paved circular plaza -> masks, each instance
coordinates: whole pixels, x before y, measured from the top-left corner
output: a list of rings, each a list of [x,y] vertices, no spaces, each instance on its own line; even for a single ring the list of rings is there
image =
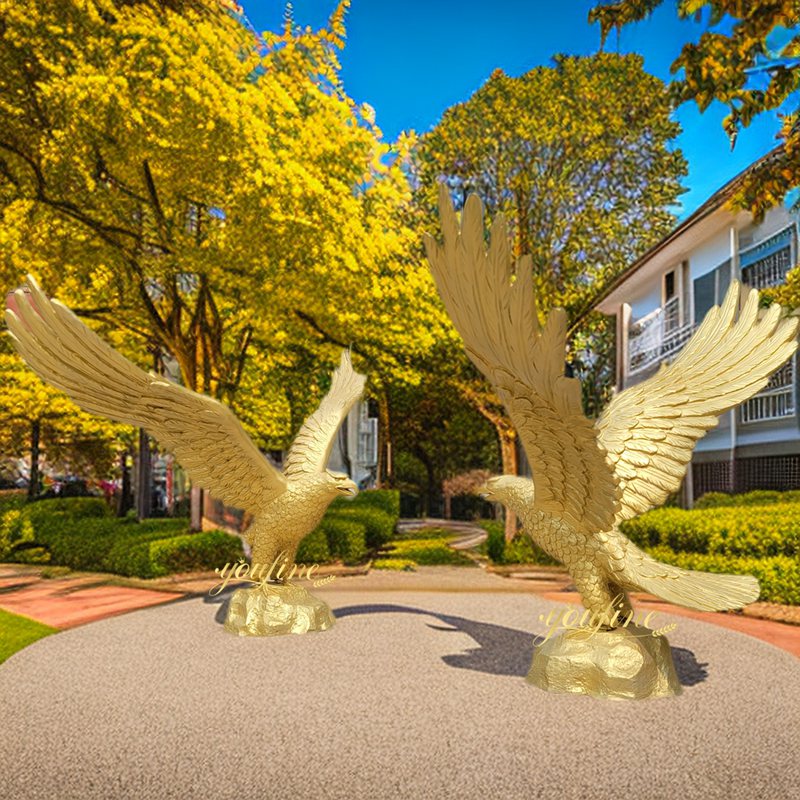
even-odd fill
[[[534,595],[413,591],[350,591],[336,583],[318,591],[335,609],[338,623],[328,632],[268,639],[240,639],[223,632],[224,607],[199,597],[86,625],[36,642],[0,667],[0,767],[4,797],[14,800],[41,798],[377,798],[580,798],[782,800],[800,797],[800,659],[751,637],[694,620],[661,616],[659,621],[678,623],[669,637],[684,690],[678,698],[636,702],[615,702],[546,693],[524,683],[536,634],[544,630],[537,618],[555,605]]]

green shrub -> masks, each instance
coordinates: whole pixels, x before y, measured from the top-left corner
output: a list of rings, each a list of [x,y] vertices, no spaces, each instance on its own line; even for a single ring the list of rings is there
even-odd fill
[[[373,561],[372,566],[373,568],[381,570],[402,571],[413,571],[417,565],[415,561],[407,559],[401,559],[381,558]]]
[[[26,511],[32,518],[36,518],[40,515],[60,514],[73,519],[92,517],[111,517],[111,509],[103,498],[93,497],[76,497],[74,498],[54,498],[35,501],[26,506]]]
[[[150,562],[155,575],[221,568],[227,563],[232,563],[243,557],[242,541],[238,537],[219,530],[211,530],[203,532],[188,534],[149,542]]]
[[[481,522],[481,526],[487,531],[486,548],[486,554],[491,561],[497,564],[504,563],[504,556],[506,544],[504,526],[503,522],[492,520]]]
[[[415,562],[416,564],[429,566],[436,565],[448,565],[473,566],[474,562],[464,554],[448,546],[446,540],[439,538],[424,539],[396,540],[389,551],[381,554],[381,558],[408,560]]]
[[[512,541],[506,544],[503,563],[508,564],[526,564],[555,565],[561,563],[551,557],[540,547],[534,543],[532,539],[523,532],[519,532]]]
[[[360,492],[358,496],[354,499],[353,504],[373,507],[381,510],[396,521],[400,515],[400,494],[398,490],[376,489]]]
[[[346,563],[355,563],[362,559],[366,553],[366,529],[364,524],[354,519],[339,518],[332,516],[326,516],[322,521],[321,526],[326,536],[330,555],[335,558],[339,558]]]
[[[793,556],[800,554],[800,504],[790,502],[758,506],[717,507],[700,510],[658,509],[621,524],[621,531],[643,548],[666,546],[675,552],[687,552],[741,556],[769,557],[778,555]]]
[[[214,569],[236,561],[244,556],[240,538],[222,531],[214,530],[165,538],[152,538],[157,532],[151,532],[143,537],[125,537],[114,545],[105,560],[106,571],[117,574],[147,578],[158,577],[172,573]]]
[[[353,520],[363,524],[365,528],[366,544],[367,548],[374,550],[389,542],[392,538],[394,532],[396,519],[377,507],[362,504],[361,506],[354,505],[350,507],[337,507],[326,515],[326,519],[342,519]]]
[[[485,553],[494,564],[531,564],[554,565],[559,563],[533,542],[531,538],[521,530],[510,543],[505,541],[505,527],[503,522],[498,520],[483,520],[478,523],[487,531],[487,539],[485,545]]]
[[[755,490],[750,492],[739,494],[730,494],[719,492],[709,492],[701,496],[695,503],[694,508],[699,509],[734,506],[764,505],[777,503],[800,502],[800,490],[792,490],[783,492],[770,490]]]
[[[8,505],[5,510],[0,513],[0,561],[8,560],[20,563],[47,563],[50,557],[48,552],[40,546],[36,545],[33,526],[20,509]]]
[[[27,497],[25,490],[10,489],[6,490],[0,490],[0,514],[11,509],[19,508],[25,505]]]
[[[769,602],[794,605],[800,605],[800,563],[798,559],[783,555],[762,558],[718,554],[676,553],[666,547],[656,547],[649,551],[653,557],[681,568],[719,573],[748,574],[756,576],[761,586],[760,599]]]
[[[326,533],[320,525],[315,530],[308,534],[300,543],[295,558],[295,562],[305,564],[309,566],[313,564],[321,564],[330,560],[330,555]]]

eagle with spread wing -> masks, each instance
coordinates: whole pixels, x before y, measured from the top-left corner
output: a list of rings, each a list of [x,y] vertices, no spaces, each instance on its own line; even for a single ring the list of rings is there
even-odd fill
[[[492,226],[489,248],[485,246],[482,202],[473,194],[466,200],[460,228],[447,189],[441,185],[439,203],[444,245],[426,235],[427,257],[440,295],[471,359],[492,384],[511,418],[532,468],[532,479],[508,475],[489,479],[483,494],[515,511],[529,537],[567,568],[586,608],[601,619],[612,607],[625,614],[631,611],[627,591],[642,590],[679,605],[706,610],[736,609],[757,599],[760,587],[753,576],[715,574],[681,569],[653,559],[619,531],[618,524],[662,503],[680,486],[696,442],[718,422],[718,416],[762,390],[773,373],[797,350],[798,319],[787,316],[779,304],[760,311],[757,290],[744,290],[733,281],[721,306],[712,308],[677,358],[646,380],[616,395],[595,423],[583,415],[579,380],[565,376],[567,317],[564,309],[553,308],[542,325],[537,312],[530,257],[522,257],[513,268],[504,216],[498,215]]]
[[[67,394],[81,409],[119,422],[145,428],[163,447],[171,451],[194,482],[225,503],[249,512],[254,518],[245,535],[252,546],[252,562],[267,565],[284,553],[291,563],[300,541],[319,523],[332,499],[341,495],[356,496],[358,487],[348,476],[326,470],[336,432],[349,411],[362,394],[366,378],[353,370],[349,352],[343,350],[339,367],[333,373],[331,387],[314,413],[305,421],[289,451],[282,471],[273,466],[252,442],[231,410],[220,402],[138,368],[87,327],[62,303],[48,298],[30,275],[25,286],[11,294],[5,316],[10,336],[25,362],[44,380]]]

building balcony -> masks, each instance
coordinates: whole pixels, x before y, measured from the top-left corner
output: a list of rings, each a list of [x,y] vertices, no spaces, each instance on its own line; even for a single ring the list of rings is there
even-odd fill
[[[633,376],[646,371],[662,362],[671,360],[679,353],[693,333],[695,325],[688,323],[681,324],[679,298],[675,296],[663,306],[638,320],[630,326],[628,333],[627,375]]]
[[[743,403],[740,407],[740,420],[742,424],[782,419],[795,416],[796,410],[796,386],[795,377],[796,355],[776,372],[772,375],[766,388],[761,392]]]

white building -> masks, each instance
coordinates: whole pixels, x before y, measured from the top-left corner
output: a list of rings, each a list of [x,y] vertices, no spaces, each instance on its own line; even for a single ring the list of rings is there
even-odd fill
[[[370,403],[366,400],[360,400],[353,407],[340,428],[334,442],[328,466],[331,470],[347,474],[361,489],[372,488],[375,483],[378,458],[378,418],[370,415]]]
[[[675,358],[710,308],[721,301],[732,278],[759,289],[783,283],[787,271],[798,263],[798,218],[785,207],[772,208],[758,224],[748,212],[730,210],[727,205],[745,172],[722,188],[638,260],[615,281],[595,308],[617,318],[617,391],[650,377],[662,362]],[[690,507],[694,499],[709,491],[741,492],[756,489],[800,489],[800,430],[797,399],[797,355],[775,373],[764,391],[721,417],[719,425],[698,442],[683,488],[683,502]]]

